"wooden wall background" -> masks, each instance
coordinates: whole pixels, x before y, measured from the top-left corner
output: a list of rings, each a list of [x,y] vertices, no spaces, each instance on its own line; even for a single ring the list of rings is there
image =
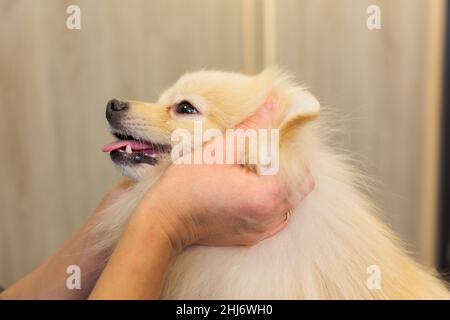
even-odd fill
[[[149,101],[186,71],[207,68],[252,72],[258,71],[267,63],[277,62],[289,69],[318,96],[324,106],[340,111],[344,132],[340,143],[357,154],[363,166],[383,184],[382,192],[375,195],[380,206],[386,209],[386,220],[401,236],[418,259],[429,264],[433,263],[437,163],[436,134],[439,110],[440,59],[443,1],[401,0],[366,1],[334,0],[163,0],[157,1],[135,0],[0,0],[0,134],[2,138],[0,157],[0,282],[6,286],[31,270],[55,250],[82,221],[118,177],[108,157],[100,152],[101,145],[109,139],[104,114],[105,102],[112,97],[124,97]],[[368,31],[366,27],[366,7],[374,2],[382,7],[382,31]],[[77,3],[82,9],[82,30],[70,31],[65,28],[66,7]]]

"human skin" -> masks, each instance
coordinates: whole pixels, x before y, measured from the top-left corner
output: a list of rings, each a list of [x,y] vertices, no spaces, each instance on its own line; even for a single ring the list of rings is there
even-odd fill
[[[283,229],[287,222],[286,212],[295,205],[289,197],[287,187],[278,175],[260,176],[242,166],[230,164],[224,165],[200,164],[193,165],[179,164],[170,166],[152,187],[133,213],[123,234],[106,265],[102,271],[104,257],[101,253],[96,256],[88,255],[84,249],[89,246],[88,231],[105,204],[114,199],[118,193],[126,191],[128,181],[123,180],[113,189],[80,229],[65,243],[59,251],[37,269],[2,293],[0,298],[16,298],[33,299],[38,298],[71,299],[158,299],[172,259],[186,247],[194,244],[218,246],[253,245]],[[277,115],[277,103],[273,98],[269,98],[258,112],[237,127],[244,129],[271,128]],[[83,274],[81,290],[68,290],[65,285],[67,277],[65,270],[70,263],[79,265]],[[296,202],[302,199],[314,188],[314,181],[306,167],[303,187],[300,195],[296,195]],[[211,142],[223,145],[224,135]],[[236,154],[234,158],[239,159],[243,154]]]

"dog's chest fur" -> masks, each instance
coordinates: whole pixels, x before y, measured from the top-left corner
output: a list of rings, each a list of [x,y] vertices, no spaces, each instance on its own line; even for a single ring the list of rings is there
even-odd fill
[[[177,257],[170,268],[162,295],[163,299],[360,299],[385,298],[449,298],[448,292],[438,279],[424,271],[403,252],[389,229],[375,217],[370,201],[353,186],[352,177],[339,157],[324,150],[309,150],[309,160],[316,185],[315,189],[297,208],[287,227],[280,233],[252,247],[211,247],[193,246],[188,248]],[[98,244],[98,249],[112,247],[118,239],[131,212],[158,176],[139,182],[106,210],[98,226],[104,236]],[[381,270],[381,289],[371,289],[367,283],[369,276],[367,269],[375,265]]]

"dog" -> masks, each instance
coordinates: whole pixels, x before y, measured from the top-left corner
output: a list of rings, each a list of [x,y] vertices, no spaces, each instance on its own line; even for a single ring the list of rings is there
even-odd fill
[[[161,95],[157,103],[111,100],[107,106],[106,116],[112,132],[119,139],[105,146],[102,151],[109,152],[112,160],[135,183],[103,212],[92,231],[99,237],[95,250],[112,250],[119,238],[130,215],[145,193],[171,163],[172,132],[182,127],[193,134],[195,121],[201,121],[204,128],[231,129],[255,112],[268,97],[275,97],[280,109],[280,117],[277,121],[280,134],[279,148],[280,162],[279,172],[294,192],[301,182],[302,173],[298,162],[300,158],[307,163],[315,181],[315,189],[295,209],[286,228],[276,235],[250,247],[220,247],[190,246],[178,256],[171,267],[161,295],[161,299],[448,299],[450,295],[446,285],[432,272],[417,264],[404,252],[398,239],[378,217],[378,210],[363,190],[368,179],[351,164],[349,156],[337,152],[329,142],[330,123],[318,116],[320,109],[319,101],[304,88],[295,84],[287,74],[274,67],[252,76],[220,71],[203,71],[187,73]]]

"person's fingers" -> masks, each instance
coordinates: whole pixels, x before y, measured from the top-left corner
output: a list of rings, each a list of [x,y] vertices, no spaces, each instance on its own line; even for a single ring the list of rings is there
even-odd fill
[[[290,206],[295,207],[298,205],[315,189],[316,183],[315,179],[311,172],[309,168],[305,164],[305,168],[303,171],[301,176],[297,179],[298,181],[294,185],[289,188],[287,196],[287,201],[292,205]]]
[[[238,125],[232,130],[232,134],[226,133],[218,137],[211,142],[209,146],[215,150],[223,150],[224,163],[231,164],[235,164],[240,163],[243,157],[244,157],[247,137],[254,133],[248,133],[248,130],[256,130],[264,128],[267,129],[272,129],[277,109],[277,100],[273,97],[269,97],[259,109],[251,116]]]
[[[269,129],[273,127],[274,120],[275,114],[277,110],[277,101],[274,97],[270,96],[257,111],[251,116],[238,125],[235,129],[243,129],[245,130],[250,129],[254,129],[265,128]]]
[[[265,235],[263,239],[266,239],[271,237],[279,232],[286,227],[289,221],[289,217],[286,216],[286,213],[283,213],[278,225],[278,226],[271,230]]]
[[[269,97],[259,109],[251,116],[238,125],[232,130],[228,130],[223,134],[215,138],[198,149],[194,150],[192,154],[186,154],[176,161],[180,163],[190,163],[184,159],[199,159],[203,160],[208,159],[207,163],[226,164],[239,164],[244,156],[245,152],[247,137],[254,133],[249,133],[248,130],[257,130],[263,128],[272,129],[278,104],[274,97]],[[213,155],[210,154],[212,150]]]

